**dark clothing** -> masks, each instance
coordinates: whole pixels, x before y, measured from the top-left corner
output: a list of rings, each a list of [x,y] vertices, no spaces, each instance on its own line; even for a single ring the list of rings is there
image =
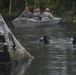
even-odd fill
[[[4,42],[6,41],[4,35],[0,35],[0,42],[6,43]]]
[[[74,37],[73,38],[73,42],[71,43],[76,44],[76,36]]]
[[[49,43],[49,37],[47,35],[43,35],[45,36],[41,37],[39,41],[44,43],[45,45],[45,43]]]
[[[9,62],[10,60],[10,56],[8,50],[8,46],[4,44],[2,48],[2,51],[0,53],[0,62]]]

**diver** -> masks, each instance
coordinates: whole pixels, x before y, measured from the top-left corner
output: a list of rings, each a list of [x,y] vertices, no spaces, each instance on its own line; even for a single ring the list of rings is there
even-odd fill
[[[72,39],[71,37],[72,44],[75,45],[76,45],[76,37],[75,35]]]
[[[45,43],[43,44],[49,43],[49,37],[46,35],[44,35],[44,36],[40,38],[39,42]]]

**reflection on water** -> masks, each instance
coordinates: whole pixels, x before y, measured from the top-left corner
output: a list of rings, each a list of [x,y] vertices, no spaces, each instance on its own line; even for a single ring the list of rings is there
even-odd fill
[[[21,64],[21,62],[17,64],[13,65],[12,64],[11,73],[10,75],[24,75],[24,73],[25,73],[28,66],[30,65],[31,59],[25,62],[22,62]]]
[[[22,75],[22,73],[24,73],[23,75],[76,75],[76,48],[73,46],[70,38],[74,36],[75,34],[76,36],[76,25],[70,24],[66,25],[58,25],[47,27],[30,28],[15,28],[14,27],[13,32],[16,37],[20,42],[26,49],[29,53],[35,57],[28,68],[27,70],[25,67],[27,64],[23,65],[16,66],[16,68],[12,70],[11,69],[11,74],[7,74],[10,75]],[[50,38],[50,43],[46,45],[42,44],[40,44],[38,43],[39,39],[39,38],[44,35],[47,34]],[[20,70],[19,68],[20,66]]]
[[[16,64],[12,64],[12,66],[10,65],[0,65],[0,75],[25,75],[23,74],[27,71],[26,70],[30,64],[30,63],[32,59],[29,60],[25,62],[20,63],[22,62],[20,62]]]
[[[76,58],[76,53],[73,46],[72,47],[72,43],[70,39],[70,38],[76,34],[75,29],[76,27],[73,25],[58,25],[56,26],[57,25],[50,27],[31,28],[24,28],[22,29],[18,28],[18,31],[16,28],[13,32],[21,43],[35,58],[32,62],[30,66],[26,72],[25,74],[28,75],[76,75],[76,61],[75,56]],[[46,33],[50,38],[50,43],[46,45],[42,44],[39,44],[38,41],[41,36],[45,35]]]

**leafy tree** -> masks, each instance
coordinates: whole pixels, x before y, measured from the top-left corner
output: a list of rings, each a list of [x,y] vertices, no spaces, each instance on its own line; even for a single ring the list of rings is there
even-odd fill
[[[27,0],[27,5],[32,11],[36,8],[39,7],[43,12],[46,7],[47,7],[51,9],[51,11],[52,9],[54,13],[58,14],[62,14],[63,12],[74,11],[75,12],[76,11],[75,7],[76,3],[76,0]],[[7,13],[5,12],[11,13],[15,13],[13,12],[19,13],[17,12],[21,13],[25,7],[26,6],[26,2],[25,4],[26,0],[0,0],[0,12],[2,12]]]

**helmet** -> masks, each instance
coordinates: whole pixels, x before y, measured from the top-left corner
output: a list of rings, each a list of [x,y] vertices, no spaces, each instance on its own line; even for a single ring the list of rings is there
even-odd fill
[[[46,7],[45,12],[51,12],[51,11],[48,7],[47,9]]]
[[[38,8],[36,9],[40,11],[40,9]]]
[[[40,9],[38,8],[33,10],[35,11],[33,12],[40,12]]]

